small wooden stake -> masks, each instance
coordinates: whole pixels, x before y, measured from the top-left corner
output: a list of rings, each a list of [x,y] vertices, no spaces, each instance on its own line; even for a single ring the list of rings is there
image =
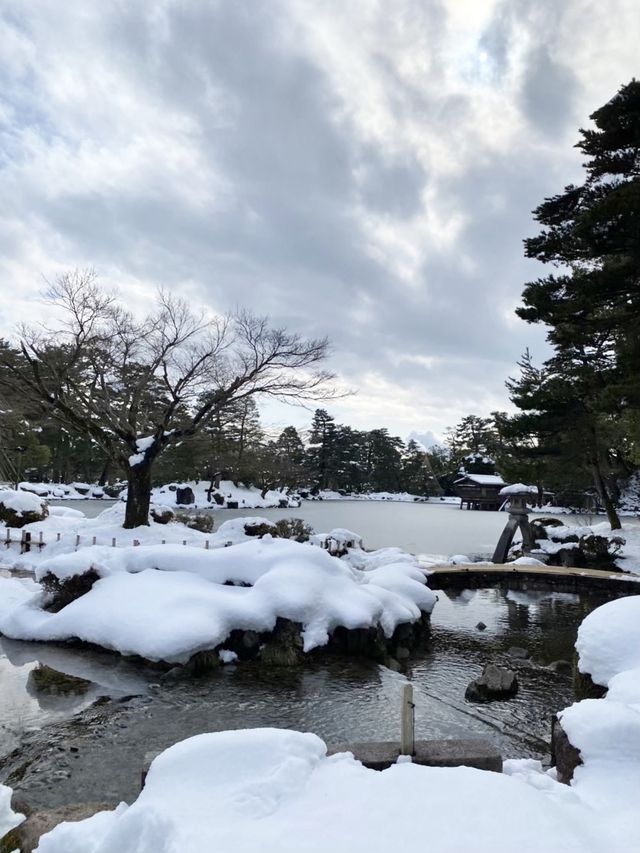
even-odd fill
[[[93,536],[92,541],[92,545],[96,545],[97,540],[96,536]]]
[[[116,548],[116,538],[112,538],[112,547]]]
[[[209,540],[205,540],[205,550],[208,550],[209,548]]]
[[[414,716],[413,687],[409,682],[403,685],[401,700],[401,727],[400,750],[400,755],[413,755],[415,750],[414,745]]]

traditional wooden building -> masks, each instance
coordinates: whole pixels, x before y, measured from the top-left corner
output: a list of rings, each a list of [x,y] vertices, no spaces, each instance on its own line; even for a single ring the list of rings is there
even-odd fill
[[[500,475],[492,474],[465,474],[454,482],[454,491],[460,498],[460,509],[485,510],[499,510],[505,500],[500,494],[500,490],[507,485]]]

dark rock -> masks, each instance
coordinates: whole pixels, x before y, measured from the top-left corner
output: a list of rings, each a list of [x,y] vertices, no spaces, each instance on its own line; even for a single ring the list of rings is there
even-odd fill
[[[222,496],[219,492],[215,492],[214,494],[213,492],[212,498],[215,503],[220,506],[224,505],[225,500],[223,494]]]
[[[398,646],[396,649],[395,657],[400,661],[406,660],[410,657],[410,653],[409,649],[404,646]]]
[[[513,646],[508,648],[507,653],[510,657],[521,660],[527,660],[530,656],[530,654],[525,648]]]
[[[288,500],[286,499],[279,499],[278,504],[279,508],[287,508],[288,506]]]
[[[487,627],[485,623],[481,621],[479,621],[476,626],[476,630],[482,631],[486,630]]]
[[[150,509],[150,517],[157,523],[165,525],[169,523],[174,517],[174,513],[169,507],[160,507],[152,506]]]
[[[466,700],[482,703],[502,699],[506,699],[515,696],[518,690],[518,683],[515,672],[490,664],[484,668],[481,676],[470,683],[467,687],[465,694]]]
[[[48,612],[58,612],[70,603],[90,591],[94,583],[99,580],[99,576],[95,569],[90,569],[83,573],[74,575],[62,580],[51,572],[47,572],[41,580],[41,584],[48,595],[48,600],[44,607]]]
[[[176,505],[190,505],[195,503],[195,496],[193,490],[188,486],[183,487],[176,487]]]
[[[556,768],[558,781],[564,784],[569,784],[573,777],[576,767],[582,764],[582,760],[580,752],[570,741],[559,720],[555,717],[552,722],[552,742],[551,746],[552,762]]]
[[[302,648],[303,644],[301,634],[302,626],[298,623],[278,617],[272,636],[260,651],[260,658],[263,664],[280,667],[295,666],[301,662],[303,653]]]
[[[40,837],[49,832],[59,824],[66,821],[71,822],[84,820],[99,812],[113,810],[114,805],[105,803],[87,803],[66,805],[50,810],[34,812],[20,825],[7,833],[0,841],[0,853],[13,853],[16,849],[23,853],[32,853],[38,846]]]
[[[227,509],[238,509],[239,505],[238,501],[231,500],[227,500],[226,505]]]
[[[552,671],[561,674],[571,674],[573,667],[571,662],[566,660],[557,660],[549,664],[547,668]]]

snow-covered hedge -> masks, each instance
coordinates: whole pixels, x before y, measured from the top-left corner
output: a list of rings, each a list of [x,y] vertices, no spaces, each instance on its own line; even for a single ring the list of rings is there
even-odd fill
[[[305,652],[326,644],[339,626],[348,630],[378,628],[390,639],[399,624],[418,622],[434,605],[435,597],[425,584],[425,575],[414,561],[379,558],[372,569],[361,556],[358,569],[310,544],[267,537],[213,550],[176,545],[119,548],[87,547],[42,561],[37,570],[37,579],[54,577],[60,581],[94,572],[100,577],[90,590],[55,613],[46,611],[46,596],[26,590],[21,603],[8,607],[0,602],[0,632],[17,640],[59,641],[76,638],[127,654],[136,654],[149,659],[183,663],[200,651],[220,648],[233,631],[272,632],[280,619],[300,625],[301,646]],[[0,589],[10,581],[0,578]]]

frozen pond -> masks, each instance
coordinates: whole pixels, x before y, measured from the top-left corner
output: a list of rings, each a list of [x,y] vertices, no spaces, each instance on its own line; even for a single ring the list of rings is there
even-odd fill
[[[325,532],[337,527],[347,528],[363,535],[365,547],[371,549],[389,546],[398,546],[412,553],[446,556],[457,554],[486,558],[492,555],[499,536],[507,521],[507,514],[503,512],[459,510],[457,504],[441,503],[408,503],[385,501],[306,501],[297,509],[263,509],[215,510],[216,528],[225,520],[241,516],[261,516],[274,520],[285,517],[298,517],[304,519],[317,532]],[[95,516],[113,501],[60,501],[58,504],[82,510],[89,517]],[[579,516],[564,516],[568,523],[578,523]]]

